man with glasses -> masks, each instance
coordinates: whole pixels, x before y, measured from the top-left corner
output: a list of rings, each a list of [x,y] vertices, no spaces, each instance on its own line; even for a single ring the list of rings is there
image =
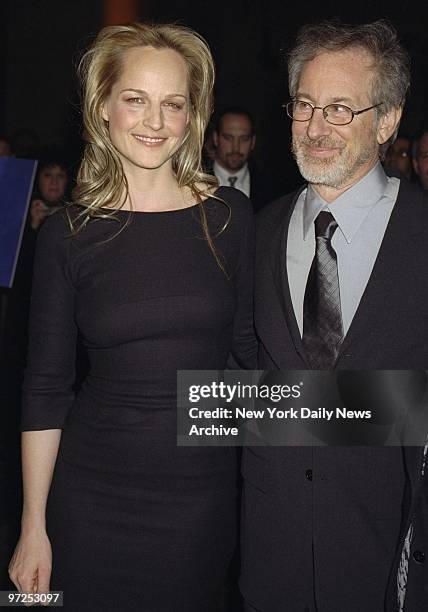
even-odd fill
[[[413,164],[414,170],[419,179],[421,185],[424,190],[428,190],[428,129],[423,131],[418,139],[415,144],[415,151],[413,160]]]
[[[298,192],[277,200],[262,211],[258,220],[255,322],[259,343],[259,369],[326,370],[428,369],[428,274],[428,199],[416,186],[385,174],[379,160],[396,135],[409,82],[409,58],[398,42],[395,30],[383,20],[371,24],[350,26],[331,21],[303,27],[289,56],[289,83],[291,99],[284,107],[292,121],[292,149],[301,173],[308,183]],[[244,448],[242,470],[244,478],[241,587],[248,611],[277,612],[342,612],[421,611],[428,608],[427,573],[427,514],[426,449],[418,447],[307,446],[259,447]]]

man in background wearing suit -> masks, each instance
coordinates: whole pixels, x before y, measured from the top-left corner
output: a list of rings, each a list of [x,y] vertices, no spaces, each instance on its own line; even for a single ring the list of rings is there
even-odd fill
[[[299,169],[307,183],[302,189],[267,206],[258,217],[255,323],[259,341],[259,369],[331,370],[428,369],[428,199],[417,186],[385,175],[379,159],[397,132],[409,80],[409,58],[398,42],[395,30],[384,20],[365,25],[350,26],[331,21],[303,27],[289,58],[289,82],[291,101],[285,107],[292,120],[292,147]],[[387,612],[428,610],[428,559],[426,447],[265,447],[244,448],[242,470],[244,478],[241,588],[248,611],[277,612]]]
[[[273,184],[271,178],[263,175],[251,159],[251,155],[256,143],[256,137],[253,118],[248,111],[240,107],[229,107],[222,111],[217,120],[213,134],[213,142],[215,149],[215,157],[211,172],[218,178],[220,186],[231,186],[240,190],[250,198],[255,212],[271,201],[274,196],[272,189]]]

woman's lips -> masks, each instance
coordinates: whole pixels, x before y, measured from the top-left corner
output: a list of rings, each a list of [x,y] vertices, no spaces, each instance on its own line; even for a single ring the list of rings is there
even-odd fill
[[[157,146],[165,142],[167,138],[157,137],[153,137],[135,134],[133,134],[133,137],[138,141],[148,146]]]

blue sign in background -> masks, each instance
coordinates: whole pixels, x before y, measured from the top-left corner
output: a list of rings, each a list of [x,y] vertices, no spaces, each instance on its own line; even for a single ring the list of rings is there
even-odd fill
[[[24,159],[6,158],[0,158],[0,287],[11,287],[12,285],[27,214],[36,169],[37,161]]]

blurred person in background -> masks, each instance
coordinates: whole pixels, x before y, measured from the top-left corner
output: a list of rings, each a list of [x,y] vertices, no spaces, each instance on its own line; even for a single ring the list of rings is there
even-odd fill
[[[396,140],[388,148],[385,156],[384,165],[386,172],[395,176],[395,175],[399,178],[405,178],[411,180],[412,174],[411,139],[405,136],[398,136]]]
[[[249,111],[240,107],[230,107],[225,109],[219,114],[212,136],[212,140],[214,147],[214,160],[212,166],[212,173],[217,177],[220,185],[233,187],[241,191],[250,198],[255,213],[274,198],[272,190],[273,180],[261,171],[251,157],[256,144],[254,121]]]
[[[428,129],[421,132],[421,134],[415,144],[414,149],[413,167],[421,185],[424,190],[428,190]]]
[[[35,187],[32,200],[30,206],[30,223],[33,230],[37,230],[40,226],[46,217],[50,215],[64,205],[68,186],[68,173],[66,164],[60,160],[59,156],[52,155],[39,161]]]

